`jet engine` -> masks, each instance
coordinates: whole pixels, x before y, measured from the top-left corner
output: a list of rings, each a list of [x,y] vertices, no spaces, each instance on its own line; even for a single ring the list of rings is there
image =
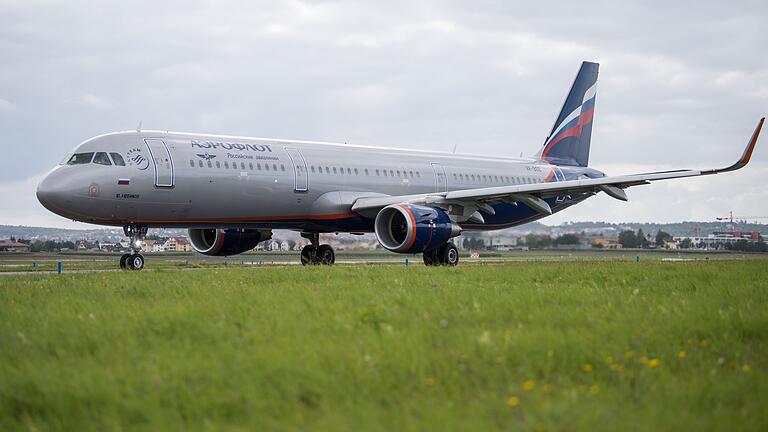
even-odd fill
[[[419,253],[434,250],[445,244],[451,238],[457,236],[461,233],[461,228],[452,222],[446,212],[438,208],[407,204],[395,204],[383,208],[375,218],[375,233],[380,244],[389,251],[400,253]]]
[[[271,239],[272,234],[270,230],[236,229],[193,228],[188,230],[191,244],[195,251],[208,256],[229,256],[239,254],[252,249],[260,242]]]

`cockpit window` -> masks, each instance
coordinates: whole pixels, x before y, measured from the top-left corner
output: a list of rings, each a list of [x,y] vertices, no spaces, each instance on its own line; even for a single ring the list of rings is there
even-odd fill
[[[112,164],[109,158],[105,152],[98,152],[97,154],[96,152],[94,159],[93,158],[93,163],[97,164],[106,165],[112,165]]]
[[[71,165],[86,164],[90,163],[93,157],[94,153],[92,152],[85,153],[77,153],[72,155],[66,164]]]
[[[111,152],[110,155],[115,165],[120,166],[124,166],[126,165],[124,160],[122,156],[118,153]]]
[[[72,155],[72,153],[67,153],[64,157],[60,162],[59,165],[63,165],[67,164],[70,159]]]

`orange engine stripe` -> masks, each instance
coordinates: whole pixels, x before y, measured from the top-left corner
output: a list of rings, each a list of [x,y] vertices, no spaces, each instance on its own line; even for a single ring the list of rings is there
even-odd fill
[[[404,205],[400,205],[401,208],[405,210],[411,220],[414,232],[409,242],[405,248],[404,250],[410,250],[410,249],[415,241],[416,235],[416,223],[414,215],[408,207]]]

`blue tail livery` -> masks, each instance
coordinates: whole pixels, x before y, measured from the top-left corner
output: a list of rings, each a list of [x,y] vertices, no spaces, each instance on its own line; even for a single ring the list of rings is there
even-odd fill
[[[583,62],[579,70],[561,110],[539,154],[540,158],[556,165],[581,166],[586,167],[588,164],[593,117],[594,111],[599,64],[590,62]]]

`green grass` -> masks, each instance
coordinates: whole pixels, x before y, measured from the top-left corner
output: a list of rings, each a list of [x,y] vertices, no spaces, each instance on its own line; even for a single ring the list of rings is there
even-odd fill
[[[0,430],[236,429],[241,430],[400,430],[487,429],[554,430],[766,430],[768,423],[768,268],[764,259],[675,263],[610,261],[512,264],[450,268],[386,266],[289,267],[18,276],[0,277]]]

